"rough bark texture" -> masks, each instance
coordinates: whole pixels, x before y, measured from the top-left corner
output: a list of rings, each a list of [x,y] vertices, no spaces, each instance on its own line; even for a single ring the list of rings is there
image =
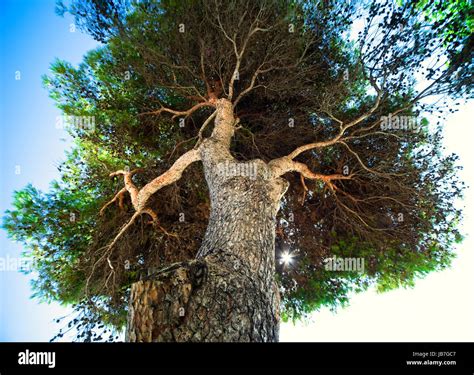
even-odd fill
[[[275,221],[280,199],[287,187],[286,181],[274,175],[271,168],[261,160],[254,160],[243,163],[237,162],[229,152],[229,147],[236,123],[230,101],[221,99],[217,103],[217,114],[212,135],[203,142],[199,149],[211,198],[211,211],[208,227],[195,261],[177,264],[153,274],[132,286],[127,336],[128,341],[278,341],[279,297],[274,278],[275,272]]]

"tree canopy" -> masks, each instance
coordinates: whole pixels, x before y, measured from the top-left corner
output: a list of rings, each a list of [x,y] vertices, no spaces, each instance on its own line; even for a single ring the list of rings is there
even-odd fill
[[[85,0],[58,4],[58,13],[71,12],[78,26],[101,43],[100,47],[87,53],[79,67],[57,59],[43,81],[55,103],[72,122],[68,129],[76,142],[60,167],[61,179],[52,183],[49,192],[42,192],[30,185],[14,194],[14,209],[7,211],[3,224],[12,238],[25,244],[25,252],[33,257],[38,276],[33,286],[37,298],[74,305],[78,315],[69,325],[79,329],[79,340],[103,340],[97,329],[120,328],[124,326],[130,285],[149,270],[194,257],[206,230],[210,201],[201,165],[192,165],[177,182],[152,195],[147,203],[159,219],[151,225],[148,217],[139,217],[115,242],[110,258],[103,257],[104,251],[135,212],[121,175],[128,175],[137,186],[143,186],[166,171],[177,158],[209,135],[215,98],[231,97],[240,123],[231,146],[232,154],[241,162],[258,158],[266,162],[291,157],[294,170],[284,175],[291,185],[282,200],[277,223],[277,259],[287,250],[294,256],[291,265],[279,262],[278,273],[284,319],[297,319],[324,306],[335,307],[346,304],[351,293],[362,291],[375,284],[380,291],[412,285],[417,278],[450,265],[454,243],[462,239],[457,227],[462,214],[452,202],[463,193],[455,155],[445,155],[442,146],[443,115],[455,110],[445,100],[472,97],[473,69],[473,8],[469,1],[415,1],[185,0],[139,1]],[[365,258],[365,272],[331,272],[324,268],[324,260],[331,256]],[[428,124],[427,114],[440,114],[440,122]],[[416,120],[403,127],[403,119]]]

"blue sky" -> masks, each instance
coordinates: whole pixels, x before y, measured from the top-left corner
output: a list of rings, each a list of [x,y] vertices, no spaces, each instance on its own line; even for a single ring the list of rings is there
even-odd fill
[[[97,45],[92,39],[78,31],[70,33],[71,18],[57,16],[54,11],[55,0],[1,0],[0,5],[0,153],[0,213],[9,208],[13,191],[21,189],[28,183],[32,183],[38,188],[46,190],[50,181],[58,176],[57,165],[64,157],[64,150],[67,146],[67,134],[62,130],[56,128],[56,116],[60,115],[41,83],[41,75],[47,73],[50,63],[57,57],[76,64],[80,62],[84,53]],[[55,305],[40,304],[30,298],[31,293],[28,278],[22,274],[12,271],[0,272],[0,341],[26,341],[39,340],[48,341],[58,328],[52,319],[65,314],[63,310]],[[4,231],[0,229],[0,257],[19,257],[22,248],[8,240]],[[17,71],[21,73],[21,79],[15,80]],[[20,174],[16,174],[17,165],[20,167]]]
[[[86,51],[96,46],[95,41],[78,31],[71,32],[72,19],[59,17],[54,12],[54,0],[2,0],[0,4],[0,182],[0,213],[9,208],[13,191],[18,190],[30,183],[43,190],[47,189],[50,181],[59,176],[56,167],[63,158],[68,145],[67,136],[64,131],[56,128],[56,117],[60,115],[41,83],[41,75],[47,73],[50,64],[56,57],[78,64]],[[399,290],[380,295],[372,291],[354,297],[350,306],[335,315],[328,311],[315,314],[313,323],[296,325],[284,324],[281,330],[281,341],[474,341],[474,274],[471,269],[474,264],[474,242],[469,236],[458,249],[458,257],[450,270],[431,275],[418,283],[415,289]],[[68,312],[56,304],[42,304],[30,299],[31,292],[28,277],[15,271],[0,272],[0,341],[48,341],[60,328],[52,320]],[[460,112],[449,117],[446,129],[446,148],[460,154],[464,180],[471,186],[466,193],[465,203],[467,207],[464,228],[466,232],[474,226],[474,181],[473,148],[466,140],[474,139],[471,123],[474,116],[473,105],[463,105]],[[4,231],[0,230],[0,257],[20,257],[21,247],[7,239]],[[21,80],[14,79],[17,72],[21,73]]]

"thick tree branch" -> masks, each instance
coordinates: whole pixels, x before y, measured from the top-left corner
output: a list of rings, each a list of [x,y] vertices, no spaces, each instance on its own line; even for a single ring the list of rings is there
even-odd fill
[[[138,210],[143,210],[150,196],[163,187],[172,184],[180,179],[184,170],[193,163],[200,160],[200,153],[199,149],[194,149],[187,152],[177,159],[173,165],[165,172],[161,175],[150,182],[140,189],[137,196],[138,204]]]
[[[334,180],[349,180],[353,178],[354,174],[345,175],[341,174],[336,174],[326,175],[312,172],[306,164],[292,160],[287,157],[276,159],[269,163],[274,178],[281,176],[286,173],[294,171],[298,172],[305,178],[313,180],[320,180],[326,183],[328,183]]]
[[[141,169],[136,169],[131,171],[123,170],[119,170],[110,174],[109,177],[114,177],[122,175],[124,179],[124,183],[125,187],[124,188],[129,194],[133,205],[136,210],[137,204],[137,200],[138,190],[134,183],[132,179],[133,175],[143,170]],[[123,194],[123,188],[116,196],[113,200],[108,203],[102,208],[101,212],[116,198]]]
[[[129,172],[122,170],[115,172],[110,175],[112,177],[119,175],[124,175],[125,189],[129,192],[135,212],[131,219],[124,225],[106,249],[110,250],[118,240],[133,223],[137,217],[143,214],[147,214],[152,218],[152,222],[159,225],[156,213],[146,206],[148,200],[156,191],[177,181],[181,178],[183,171],[190,165],[196,161],[200,160],[200,153],[199,149],[194,149],[187,152],[180,157],[176,161],[167,171],[144,186],[139,190],[133,182],[132,178],[133,174],[137,173],[139,169]],[[124,193],[123,188],[118,194],[101,209],[101,213],[114,201],[115,201],[120,194]],[[164,230],[165,233],[169,233]]]

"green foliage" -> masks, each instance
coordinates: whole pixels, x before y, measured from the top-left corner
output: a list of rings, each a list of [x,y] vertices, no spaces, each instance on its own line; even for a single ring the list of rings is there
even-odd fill
[[[99,206],[93,191],[66,188],[58,182],[53,182],[49,192],[45,194],[28,184],[23,190],[15,192],[13,204],[14,210],[6,212],[3,225],[12,239],[25,244],[25,252],[32,257],[34,270],[39,273],[33,282],[34,296],[46,301],[59,301],[63,303],[70,303],[75,301],[80,297],[84,281],[84,273],[77,269],[78,260],[84,253],[91,239],[95,226],[94,218]]]

